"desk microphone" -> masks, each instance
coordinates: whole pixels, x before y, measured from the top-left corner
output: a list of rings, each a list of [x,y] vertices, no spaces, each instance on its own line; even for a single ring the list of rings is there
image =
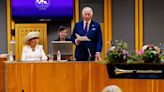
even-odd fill
[[[92,56],[89,48],[87,48],[89,54],[88,61],[91,61],[91,58]]]

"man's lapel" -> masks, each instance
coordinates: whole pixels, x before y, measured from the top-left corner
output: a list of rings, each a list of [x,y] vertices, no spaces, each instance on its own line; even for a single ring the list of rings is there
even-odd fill
[[[92,29],[94,25],[93,26],[93,21],[91,19],[91,21],[88,32],[91,30],[92,30]]]
[[[85,35],[84,28],[83,29],[84,25],[83,21],[81,21],[80,24],[80,29],[79,30],[82,35]]]
[[[89,27],[88,34],[90,33],[90,32],[95,30],[95,26],[92,20]]]

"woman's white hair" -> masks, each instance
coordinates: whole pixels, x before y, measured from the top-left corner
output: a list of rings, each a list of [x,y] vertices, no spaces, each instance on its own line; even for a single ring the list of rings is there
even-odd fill
[[[122,92],[122,91],[118,86],[114,85],[110,85],[110,86],[105,87],[102,92]]]
[[[92,8],[88,7],[84,7],[82,11],[82,17],[85,13],[86,12],[90,12],[91,16],[93,16],[93,12]]]

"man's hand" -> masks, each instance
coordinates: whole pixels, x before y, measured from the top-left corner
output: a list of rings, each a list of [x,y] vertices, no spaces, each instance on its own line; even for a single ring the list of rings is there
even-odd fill
[[[95,57],[95,61],[101,61],[102,60],[100,56],[100,52],[96,52]]]
[[[75,44],[78,45],[80,44],[80,40],[78,39],[79,38],[75,39]]]

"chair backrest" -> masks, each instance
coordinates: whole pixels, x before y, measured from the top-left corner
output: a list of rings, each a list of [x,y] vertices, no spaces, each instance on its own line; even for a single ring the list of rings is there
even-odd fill
[[[29,24],[15,24],[16,41],[16,46],[15,51],[16,61],[20,61],[21,60],[22,50],[22,49],[25,44],[23,41],[25,36],[30,32],[35,31],[36,31],[40,32],[39,44],[43,45],[43,47],[45,51],[46,54],[47,52],[47,24],[43,23],[39,23],[37,24],[31,23]]]

